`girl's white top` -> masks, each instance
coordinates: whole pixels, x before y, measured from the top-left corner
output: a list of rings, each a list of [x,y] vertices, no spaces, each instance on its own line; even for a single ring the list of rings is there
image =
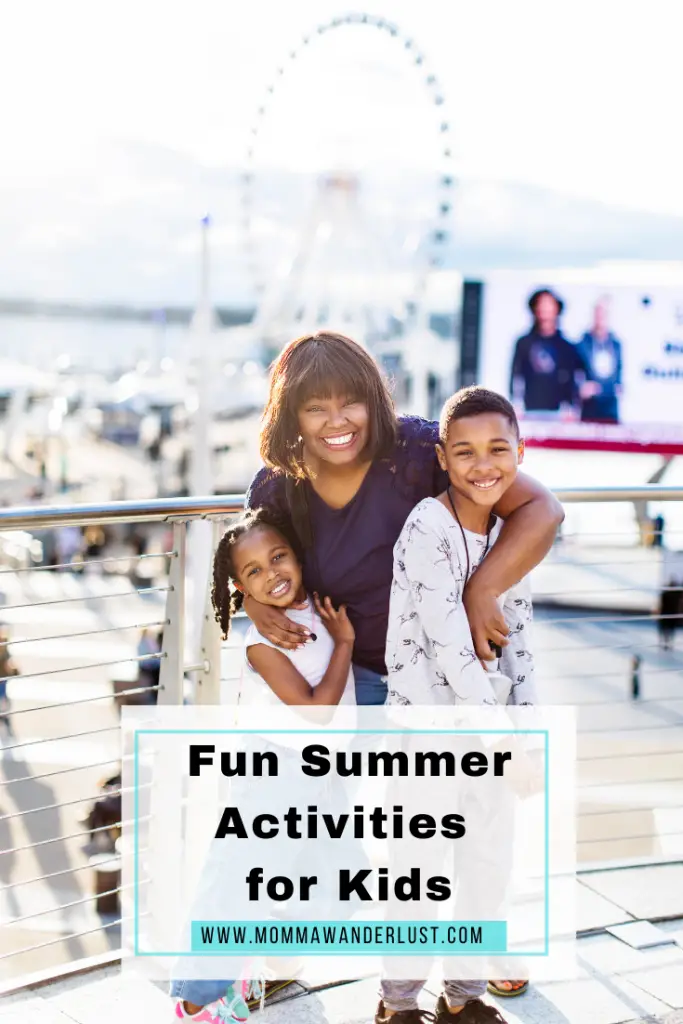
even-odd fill
[[[535,699],[529,629],[533,617],[529,581],[525,579],[499,598],[510,633],[510,641],[499,661],[485,670],[476,655],[462,597],[467,575],[467,556],[460,527],[442,502],[428,497],[418,504],[408,518],[394,548],[394,576],[391,593],[386,655],[390,704],[440,705],[447,704],[534,704]],[[486,537],[464,530],[471,574],[484,558]],[[495,542],[502,525],[498,520],[490,533],[490,544]]]
[[[248,676],[245,686],[241,687],[240,703],[264,706],[281,705],[282,703],[270,687],[250,665],[247,656],[249,647],[259,644],[264,644],[279,651],[288,658],[311,687],[316,687],[322,680],[329,665],[334,648],[334,642],[313,604],[311,599],[307,598],[306,606],[300,609],[290,608],[286,610],[287,616],[295,622],[306,627],[317,636],[315,641],[308,640],[301,650],[283,650],[261,635],[252,623],[245,634],[245,660]],[[353,670],[350,666],[345,688],[339,703],[343,705],[356,705]]]

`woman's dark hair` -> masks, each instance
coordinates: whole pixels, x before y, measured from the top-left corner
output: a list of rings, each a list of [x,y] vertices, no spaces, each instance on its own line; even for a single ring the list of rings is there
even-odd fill
[[[397,424],[395,411],[388,387],[372,357],[357,343],[342,334],[322,331],[312,335],[305,335],[294,340],[285,347],[273,365],[268,399],[263,416],[260,434],[260,454],[265,465],[279,469],[294,479],[303,480],[307,475],[299,433],[298,412],[302,405],[312,397],[326,398],[334,394],[352,396],[367,406],[369,417],[369,437],[365,455],[370,459],[389,457],[396,439]]]
[[[542,296],[546,295],[553,299],[557,305],[558,309],[558,316],[562,314],[564,309],[564,301],[554,292],[548,288],[541,288],[534,292],[528,299],[528,307],[535,319],[535,308],[539,300]]]
[[[216,619],[221,627],[223,639],[228,639],[231,617],[243,606],[243,593],[230,585],[237,581],[233,560],[233,550],[236,543],[252,530],[258,527],[268,527],[278,532],[293,550],[297,558],[301,561],[301,549],[290,523],[272,510],[263,508],[247,511],[229,525],[219,543],[214,557],[213,570],[213,582],[211,596]]]
[[[504,416],[508,421],[519,439],[520,435],[519,423],[513,406],[506,398],[496,392],[491,391],[479,386],[472,386],[461,389],[447,400],[442,410],[439,422],[439,437],[442,444],[446,443],[449,426],[452,422],[468,417],[489,413],[495,413]]]

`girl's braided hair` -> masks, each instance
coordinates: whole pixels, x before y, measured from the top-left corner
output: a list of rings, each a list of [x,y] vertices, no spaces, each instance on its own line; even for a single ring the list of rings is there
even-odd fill
[[[233,559],[233,549],[237,542],[253,529],[260,527],[269,527],[280,533],[293,550],[298,560],[302,560],[301,546],[290,522],[278,513],[268,508],[248,509],[229,525],[219,543],[214,557],[213,570],[213,582],[211,596],[216,619],[221,627],[223,639],[228,639],[231,617],[243,606],[244,594],[232,586],[237,580]]]

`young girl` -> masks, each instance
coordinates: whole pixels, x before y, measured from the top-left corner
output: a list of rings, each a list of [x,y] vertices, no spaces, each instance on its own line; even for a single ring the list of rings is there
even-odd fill
[[[281,651],[251,625],[245,637],[245,655],[248,668],[252,674],[250,702],[270,704],[309,705],[355,704],[354,683],[351,660],[355,635],[343,605],[336,611],[328,597],[321,601],[318,595],[308,596],[303,586],[298,544],[287,527],[273,511],[259,509],[246,512],[228,528],[218,546],[215,557],[212,602],[225,639],[228,635],[231,618],[247,595],[255,602],[284,610],[309,630],[309,639],[293,650]],[[170,994],[177,998],[175,1018],[210,1024],[247,1020],[246,988],[240,997],[233,989],[225,994],[233,983],[227,980],[203,981],[173,981]]]
[[[308,639],[293,650],[283,651],[251,625],[245,637],[246,665],[257,676],[251,685],[257,687],[257,702],[275,704],[281,702],[291,705],[331,705],[355,703],[354,680],[351,662],[355,633],[343,605],[336,611],[328,597],[321,601],[318,595],[308,596],[304,588],[298,541],[288,525],[270,509],[249,510],[227,530],[218,547],[215,558],[212,600],[225,639],[228,635],[231,615],[239,609],[247,596],[257,603],[287,611],[288,616],[308,629]],[[230,583],[234,588],[234,595],[230,595]]]

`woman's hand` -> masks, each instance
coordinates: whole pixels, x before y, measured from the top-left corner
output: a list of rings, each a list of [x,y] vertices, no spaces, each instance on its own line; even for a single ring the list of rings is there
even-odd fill
[[[345,606],[341,605],[338,610],[335,610],[329,597],[324,598],[322,602],[316,592],[314,599],[317,611],[336,645],[345,644],[353,645],[355,638],[355,631],[347,615]]]
[[[281,609],[259,603],[249,596],[245,596],[243,606],[246,613],[261,635],[280,648],[286,650],[293,650],[303,647],[310,636],[310,629],[293,621]]]

